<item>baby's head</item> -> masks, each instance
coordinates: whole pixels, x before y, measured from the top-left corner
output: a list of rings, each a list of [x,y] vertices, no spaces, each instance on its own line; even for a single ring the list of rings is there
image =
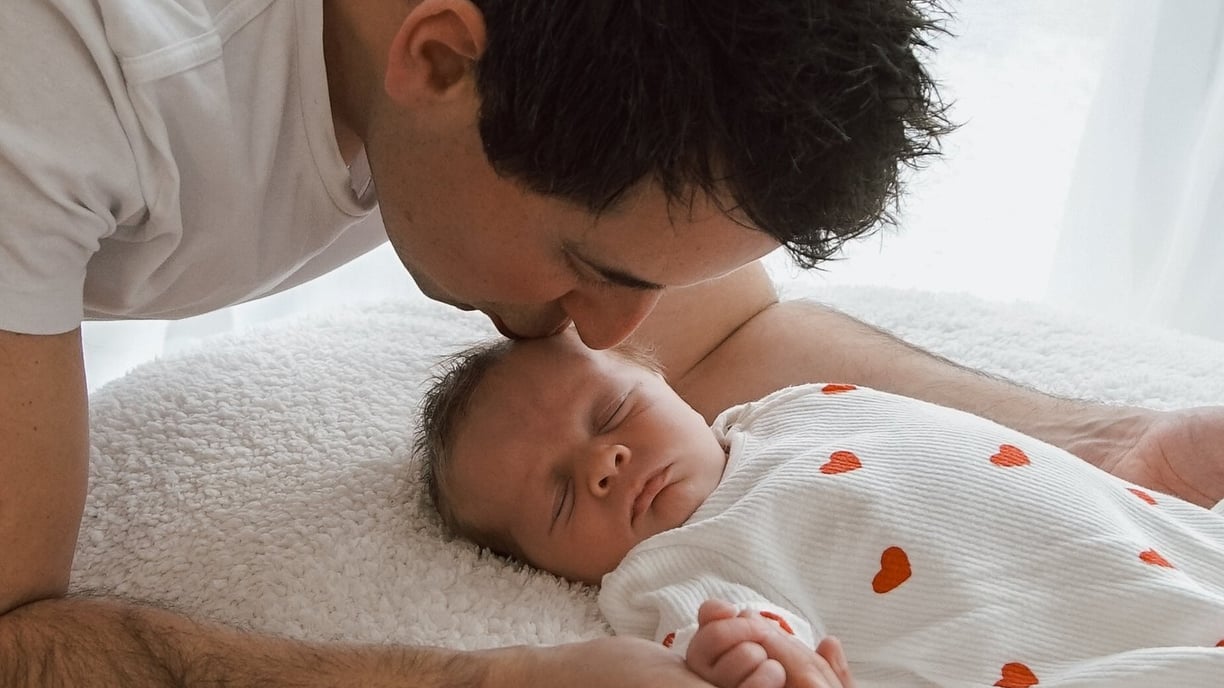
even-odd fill
[[[702,417],[670,388],[647,357],[628,347],[599,352],[587,349],[571,330],[547,339],[493,342],[459,353],[425,396],[416,446],[425,464],[429,494],[448,528],[488,548],[573,580],[596,584],[641,540],[684,523],[718,485],[727,455]]]

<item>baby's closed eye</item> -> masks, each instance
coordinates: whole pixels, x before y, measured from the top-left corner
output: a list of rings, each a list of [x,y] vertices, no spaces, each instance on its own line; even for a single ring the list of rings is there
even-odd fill
[[[549,529],[550,533],[557,524],[566,508],[567,504],[570,505],[570,510],[572,513],[572,480],[567,477],[558,481],[553,502],[554,505]]]

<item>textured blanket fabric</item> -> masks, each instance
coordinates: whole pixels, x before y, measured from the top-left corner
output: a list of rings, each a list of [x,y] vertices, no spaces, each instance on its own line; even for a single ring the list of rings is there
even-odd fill
[[[518,643],[557,643],[607,634],[591,591],[481,554],[466,543],[447,540],[421,498],[410,448],[416,405],[432,365],[448,352],[495,333],[479,314],[463,314],[422,299],[389,303],[299,321],[209,343],[207,348],[147,364],[100,389],[92,398],[91,484],[74,569],[74,589],[152,601],[203,617],[299,638],[420,643],[472,648]],[[1163,331],[1070,318],[1037,306],[993,304],[955,295],[854,287],[814,289],[806,293],[956,361],[1066,395],[1167,408],[1224,402],[1224,344]]]

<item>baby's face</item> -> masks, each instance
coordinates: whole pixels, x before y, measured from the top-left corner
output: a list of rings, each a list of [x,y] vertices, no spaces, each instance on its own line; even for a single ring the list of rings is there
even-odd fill
[[[489,370],[472,397],[466,419],[459,424],[452,458],[445,479],[447,495],[460,518],[481,530],[505,532],[532,564],[573,580],[596,584],[641,540],[684,523],[719,484],[727,456],[702,417],[675,394],[660,375],[609,352],[588,350],[571,331],[555,337],[519,343],[505,358]]]

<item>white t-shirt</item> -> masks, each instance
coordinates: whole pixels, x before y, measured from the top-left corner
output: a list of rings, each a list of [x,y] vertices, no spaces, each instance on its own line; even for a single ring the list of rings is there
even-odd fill
[[[686,524],[640,542],[603,582],[598,604],[616,633],[657,639],[680,653],[695,631],[698,606],[706,599],[722,599],[773,619],[813,647],[826,632],[839,637],[860,686],[876,688],[1031,686],[1058,688],[1205,688],[1224,685],[1224,503],[1209,511],[1170,496],[1140,489],[1053,446],[970,414],[864,388],[810,385],[791,388],[722,413],[713,428],[730,453],[722,481]]]
[[[251,299],[306,281],[377,246],[386,236],[370,211],[376,206],[369,184],[358,194],[335,141],[325,75],[321,3],[288,0],[6,0],[0,4],[0,293],[0,329],[43,334],[71,331],[84,318],[179,318]]]

